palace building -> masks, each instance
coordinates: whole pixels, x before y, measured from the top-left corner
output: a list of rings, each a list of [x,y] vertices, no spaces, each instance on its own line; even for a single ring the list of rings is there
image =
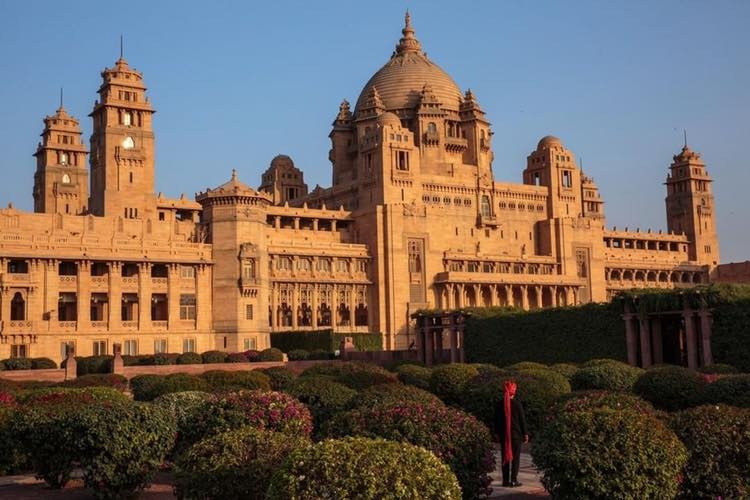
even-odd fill
[[[470,90],[462,91],[448,74],[424,54],[408,16],[394,53],[364,86],[353,108],[343,100],[331,128],[332,186],[309,191],[302,173],[288,156],[275,156],[254,190],[235,171],[226,183],[197,194],[195,199],[172,199],[155,192],[155,132],[143,75],[121,58],[102,72],[98,98],[90,114],[93,130],[88,144],[82,140],[79,121],[61,107],[46,119],[35,155],[34,214],[10,208],[0,210],[0,358],[16,356],[63,358],[66,345],[74,345],[78,355],[111,354],[114,342],[123,345],[123,354],[218,350],[237,351],[269,347],[269,332],[328,329],[345,332],[383,332],[386,349],[406,348],[415,337],[410,315],[419,309],[501,305],[529,309],[609,300],[618,290],[642,287],[683,287],[709,282],[720,258],[710,177],[701,156],[685,145],[668,166],[666,178],[667,233],[606,228],[603,199],[593,179],[582,171],[573,152],[557,137],[544,136],[528,156],[521,184],[498,181],[493,166],[492,128],[477,98]]]

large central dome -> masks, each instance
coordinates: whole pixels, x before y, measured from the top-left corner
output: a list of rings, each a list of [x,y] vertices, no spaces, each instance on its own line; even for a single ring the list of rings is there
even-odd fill
[[[357,101],[355,115],[364,105],[372,88],[376,88],[386,109],[390,111],[407,108],[412,109],[419,104],[420,92],[425,84],[429,84],[434,94],[442,104],[444,108],[458,111],[462,96],[460,89],[449,75],[438,66],[429,60],[422,50],[419,42],[415,37],[408,12],[402,36],[392,57],[383,67],[374,74],[364,87]]]

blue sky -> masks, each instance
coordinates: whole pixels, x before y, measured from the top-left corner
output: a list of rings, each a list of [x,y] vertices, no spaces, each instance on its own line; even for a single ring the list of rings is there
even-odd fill
[[[671,156],[680,150],[684,128],[691,146],[702,153],[713,176],[723,263],[750,259],[750,226],[748,215],[750,113],[750,1],[732,1],[480,1],[468,3],[434,1],[386,2],[196,2],[192,1],[58,2],[0,0],[0,51],[2,119],[0,123],[0,170],[6,181],[0,185],[0,202],[31,210],[35,149],[44,116],[57,109],[60,86],[65,88],[65,108],[82,121],[85,139],[92,131],[89,117],[103,70],[118,58],[120,33],[125,36],[125,55],[131,65],[143,72],[156,113],[156,189],[172,196],[191,194],[226,181],[234,167],[245,182],[257,187],[260,174],[277,153],[289,154],[304,171],[309,187],[330,185],[329,131],[342,97],[354,103],[367,79],[387,61],[400,35],[405,7],[410,8],[416,33],[429,57],[450,74],[462,89],[471,88],[493,124],[496,178],[519,183],[526,156],[544,134],[555,134],[582,159],[585,172],[594,177],[604,198],[608,226],[665,229],[664,182]]]

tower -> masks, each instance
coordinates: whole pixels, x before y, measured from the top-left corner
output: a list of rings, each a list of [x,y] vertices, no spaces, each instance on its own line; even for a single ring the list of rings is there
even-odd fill
[[[304,181],[304,175],[302,171],[294,166],[292,159],[286,155],[277,155],[271,162],[270,166],[262,175],[262,183],[258,190],[271,194],[274,205],[280,205],[298,198],[308,195],[308,188]]]
[[[48,116],[44,119],[45,128],[41,135],[42,139],[34,155],[37,161],[33,190],[34,202],[34,211],[40,213],[83,214],[86,210],[88,199],[88,171],[86,167],[86,148],[81,139],[81,132],[78,120],[66,112],[61,104],[54,115]]]
[[[552,136],[545,136],[539,142],[536,150],[527,157],[527,166],[523,173],[524,184],[543,186],[547,187],[549,191],[548,204],[548,213],[550,218],[569,217],[577,217],[583,215],[582,190],[582,179],[581,172],[575,162],[574,154],[564,146],[559,138]]]
[[[89,116],[93,118],[93,132],[91,138],[91,190],[90,211],[96,215],[141,219],[151,217],[155,211],[154,176],[154,137],[152,125],[153,110],[147,96],[142,74],[130,68],[126,60],[120,57],[112,68],[105,69],[101,74],[103,80],[98,92],[100,96]]]
[[[666,205],[668,229],[672,232],[685,234],[689,238],[688,251],[689,259],[703,265],[716,266],[719,261],[719,245],[716,231],[715,220],[714,197],[711,191],[712,180],[707,171],[700,154],[691,150],[686,143],[679,154],[674,156],[666,182],[667,190]]]

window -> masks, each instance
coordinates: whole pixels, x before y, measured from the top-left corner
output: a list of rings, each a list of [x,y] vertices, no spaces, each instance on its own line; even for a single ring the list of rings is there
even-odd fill
[[[491,217],[491,210],[489,198],[488,196],[484,195],[481,199],[481,213],[482,217]]]
[[[427,126],[427,132],[430,134],[437,134],[437,127],[435,123],[433,122],[429,122]]]
[[[245,260],[242,264],[242,279],[255,279],[256,275],[255,266],[255,260]]]
[[[410,240],[408,246],[409,270],[412,273],[420,273],[422,269],[421,256],[422,253],[421,242],[417,240]]]
[[[11,301],[11,306],[10,319],[13,321],[22,321],[26,319],[26,315],[25,302],[24,298],[21,292],[16,292],[13,297]]]
[[[397,155],[396,168],[402,171],[409,171],[409,158],[408,152],[404,151],[397,151]]]
[[[160,221],[164,221],[165,220],[165,216],[164,212],[161,212],[160,210],[159,215],[159,219]]]
[[[92,354],[95,356],[101,356],[107,354],[107,340],[95,340],[92,344]]]
[[[180,320],[194,320],[196,315],[196,300],[194,294],[180,294]]]
[[[12,344],[11,347],[11,358],[25,358],[29,357],[29,352],[28,345],[24,344]]]
[[[134,356],[138,355],[138,347],[137,340],[130,339],[123,342],[123,352],[122,350],[123,355],[127,355]]]
[[[562,170],[562,186],[568,188],[572,187],[572,175],[571,171],[566,170]]]
[[[193,279],[195,276],[195,270],[193,266],[181,266],[180,269],[180,274],[181,278],[189,279]]]
[[[182,351],[183,353],[190,352],[196,352],[196,342],[194,338],[184,338],[183,341],[183,347]]]
[[[310,260],[306,258],[302,258],[297,261],[297,268],[300,270],[305,271],[309,271],[311,267]]]
[[[317,270],[320,271],[324,271],[329,272],[331,269],[331,263],[330,259],[321,259],[317,261]]]
[[[154,352],[155,354],[164,353],[168,352],[168,346],[167,339],[156,339],[154,342]]]
[[[68,154],[64,152],[60,153],[60,164],[63,165],[67,165],[68,163]]]
[[[349,272],[349,264],[348,260],[342,259],[337,259],[336,264],[336,271],[339,272]]]
[[[251,304],[246,304],[245,312],[245,316],[246,320],[253,320],[254,316],[253,311],[253,305]]]
[[[69,184],[71,183],[71,179],[69,175],[68,174],[64,174],[62,178],[62,183],[65,184]]]
[[[126,126],[130,126],[131,124],[132,118],[131,113],[126,111],[122,115],[122,124]]]
[[[66,341],[61,341],[60,346],[60,353],[61,359],[66,359],[70,348],[74,354],[75,352],[75,341],[71,340],[64,340]]]
[[[366,273],[367,271],[367,261],[365,260],[357,260],[357,271],[361,273]]]
[[[256,348],[256,339],[254,338],[245,338],[243,342],[243,346],[245,351],[250,350],[255,350]]]
[[[282,270],[291,270],[292,266],[290,257],[280,257],[277,261],[277,269]]]

